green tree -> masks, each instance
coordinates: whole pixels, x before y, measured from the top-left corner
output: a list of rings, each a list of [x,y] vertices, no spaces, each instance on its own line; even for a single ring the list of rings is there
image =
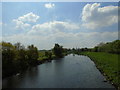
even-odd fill
[[[47,59],[52,59],[52,52],[49,51],[45,51],[45,56],[49,58]]]
[[[27,50],[23,45],[20,44],[22,43],[17,43],[13,45],[10,43],[6,42],[2,42],[1,44],[0,42],[0,47],[2,44],[2,49],[0,49],[0,50],[2,53],[2,76],[3,78],[9,76],[20,72],[28,68],[28,66],[32,66],[37,64],[38,55],[38,51],[37,47],[36,47],[33,45],[28,46]]]
[[[54,44],[56,45],[54,46],[53,51],[56,57],[63,57],[63,47],[58,44]]]
[[[15,50],[14,46],[10,43],[2,42],[2,77],[5,77],[10,75],[15,72],[14,64],[15,65],[14,63],[16,62],[14,62],[15,56]]]
[[[38,58],[39,56],[37,47],[33,46],[35,45],[32,45],[28,46],[27,54],[28,58],[29,62],[28,60],[30,66],[36,65],[37,63]]]
[[[98,52],[98,46],[95,46],[93,49],[94,52]]]
[[[45,51],[45,56],[48,57],[49,56],[49,52],[47,51]]]
[[[99,52],[103,52],[114,53],[119,54],[120,52],[120,40],[116,40],[112,42],[102,43],[99,44],[99,45],[94,48],[95,49],[93,50],[98,49]],[[96,47],[97,47],[97,48],[96,49]]]

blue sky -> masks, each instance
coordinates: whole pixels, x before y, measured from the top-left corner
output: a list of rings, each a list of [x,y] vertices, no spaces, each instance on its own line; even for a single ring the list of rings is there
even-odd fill
[[[3,17],[3,22],[8,23],[6,22],[11,22],[11,20],[18,17],[28,13],[30,12],[34,12],[32,13],[39,15],[44,19],[40,20],[41,23],[48,21],[52,19],[56,19],[52,17],[58,16],[56,17],[58,17],[58,20],[62,20],[69,19],[75,22],[81,21],[78,19],[80,16],[83,8],[87,3],[88,5],[88,3],[74,2],[75,3],[71,2],[63,2],[65,3],[59,2],[60,3],[56,2],[54,3],[55,5],[55,7],[51,9],[48,9],[44,7],[44,4],[47,4],[43,2],[32,3],[34,2],[27,3],[29,2],[22,2],[24,3],[18,2],[4,2],[2,5],[3,9],[3,13],[2,11]],[[119,4],[117,3],[106,3],[102,2],[102,4],[100,1],[101,5],[102,6],[109,5],[113,5],[115,6]],[[92,2],[88,2],[90,3],[94,3]]]
[[[2,20],[0,20],[3,28],[2,29],[2,36],[4,41],[8,41],[13,43],[20,42],[25,45],[34,44],[40,49],[48,49],[52,48],[55,43],[59,43],[65,47],[71,48],[76,47],[93,47],[99,43],[102,42],[112,41],[117,39],[118,27],[117,23],[118,24],[117,20],[118,16],[117,13],[117,9],[118,3],[103,3],[105,2],[99,3],[93,3],[95,2],[90,3],[74,2],[76,3],[70,2],[50,2],[52,3],[46,2],[35,2],[37,3],[29,2],[3,2],[2,5]]]

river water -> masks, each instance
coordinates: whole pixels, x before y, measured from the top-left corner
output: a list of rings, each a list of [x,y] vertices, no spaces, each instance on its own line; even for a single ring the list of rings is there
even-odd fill
[[[75,55],[69,54],[71,55],[66,56],[63,58],[56,60],[52,60],[51,62],[47,62],[32,68],[28,70],[22,74],[9,77],[10,78],[3,79],[3,88],[38,88],[115,88],[108,82],[104,82],[105,77],[102,75],[96,67],[93,61],[88,58],[87,56],[77,55],[73,56]]]

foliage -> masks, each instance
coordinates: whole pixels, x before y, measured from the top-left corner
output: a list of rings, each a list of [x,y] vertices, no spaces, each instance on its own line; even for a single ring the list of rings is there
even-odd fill
[[[10,44],[12,43],[3,42],[1,43],[2,47],[2,76],[3,78],[9,76],[20,72],[26,69],[30,66],[36,65],[37,63],[38,55],[38,51],[36,47],[33,46],[35,45],[31,45],[27,47],[29,48],[26,48],[22,45],[20,43],[16,43],[15,45]]]
[[[58,44],[54,44],[56,45],[54,46],[53,51],[56,57],[63,57],[63,47]]]
[[[99,52],[104,52],[113,53],[120,54],[120,40],[116,40],[112,42],[108,42],[104,44],[105,43],[101,43],[92,49],[94,50],[92,51]]]
[[[48,51],[46,51],[45,54],[46,57],[48,57],[48,59],[52,59],[52,52]]]
[[[30,45],[29,47],[28,45],[27,56],[29,65],[36,65],[37,63],[38,56],[38,52],[37,47],[34,47],[34,45]]]

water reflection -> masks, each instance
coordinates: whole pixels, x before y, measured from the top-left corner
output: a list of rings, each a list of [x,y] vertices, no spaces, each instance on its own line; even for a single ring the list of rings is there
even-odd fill
[[[31,68],[27,71],[20,75],[11,77],[8,78],[3,80],[3,86],[4,88],[8,87],[21,88],[114,88],[112,85],[107,82],[102,82],[104,81],[104,77],[103,76],[95,66],[95,65],[89,58],[85,56],[81,56],[75,55],[75,56],[71,54],[63,58],[56,60],[51,61],[53,62],[47,62],[43,64],[39,65],[36,67]]]

